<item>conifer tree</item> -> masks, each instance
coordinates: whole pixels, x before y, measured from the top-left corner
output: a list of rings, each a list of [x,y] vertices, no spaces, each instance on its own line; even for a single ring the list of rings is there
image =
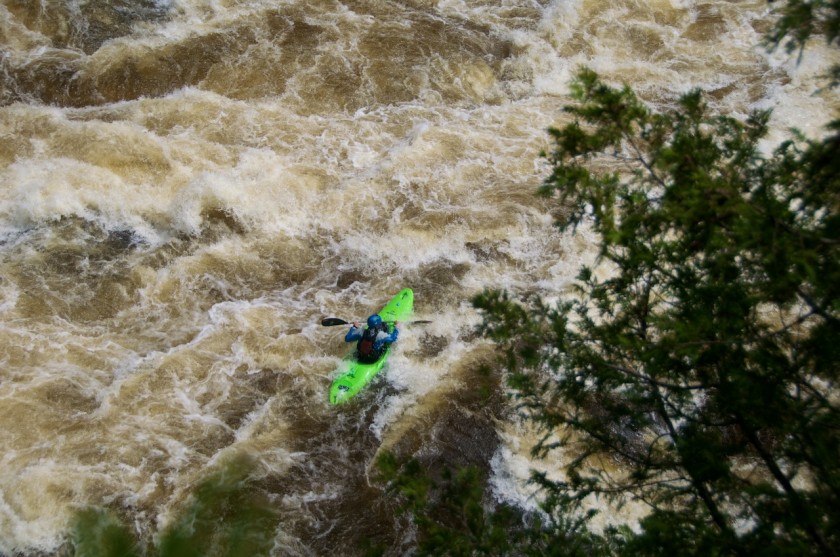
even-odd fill
[[[840,410],[834,389],[840,369],[840,178],[836,135],[820,142],[788,141],[768,159],[761,156],[757,143],[767,132],[768,113],[755,112],[745,121],[710,114],[697,91],[683,97],[674,112],[650,111],[628,88],[610,88],[589,71],[581,71],[575,85],[575,122],[553,132],[552,172],[541,193],[555,196],[568,213],[560,228],[567,231],[585,222],[598,233],[600,258],[608,271],[581,270],[576,294],[554,306],[535,299],[521,302],[499,292],[487,292],[475,300],[485,314],[485,333],[501,345],[520,407],[547,432],[537,451],[543,457],[562,449],[567,480],[561,483],[539,478],[554,500],[579,502],[589,495],[644,502],[652,509],[631,545],[635,551],[681,547],[681,553],[834,555],[840,545]],[[606,472],[600,459],[618,462],[617,472]]]
[[[576,294],[553,306],[536,299],[518,301],[501,292],[485,292],[475,302],[485,313],[485,333],[501,345],[520,406],[547,432],[537,451],[544,457],[561,448],[568,462],[564,483],[538,478],[552,499],[577,503],[589,495],[645,502],[651,510],[640,535],[630,537],[631,553],[762,554],[837,555],[840,547],[840,403],[836,391],[840,362],[840,122],[832,123],[824,140],[809,140],[797,134],[765,158],[758,145],[767,132],[769,112],[755,112],[745,120],[711,114],[698,91],[683,96],[673,111],[656,112],[640,101],[629,87],[612,88],[584,69],[574,84],[573,123],[553,131],[552,173],[540,193],[555,197],[568,216],[557,226],[566,231],[585,223],[596,231],[604,273],[582,268]],[[814,22],[794,15],[782,20],[775,41],[797,29],[793,44],[801,44]],[[598,464],[601,458],[618,462],[618,472],[608,473]],[[836,28],[823,21],[830,41],[837,41]]]

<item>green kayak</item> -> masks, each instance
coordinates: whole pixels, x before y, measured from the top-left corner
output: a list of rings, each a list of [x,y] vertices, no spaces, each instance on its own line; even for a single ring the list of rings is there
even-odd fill
[[[330,404],[335,405],[344,403],[360,392],[378,373],[384,365],[390,352],[389,346],[376,362],[367,364],[356,361],[355,356],[355,351],[342,362],[339,375],[333,382],[330,389],[329,398]],[[378,313],[391,330],[395,322],[404,320],[410,316],[413,310],[413,290],[406,288],[393,297]]]

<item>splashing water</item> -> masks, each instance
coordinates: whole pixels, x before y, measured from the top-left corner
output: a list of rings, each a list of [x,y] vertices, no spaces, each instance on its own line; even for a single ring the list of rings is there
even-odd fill
[[[792,125],[815,134],[839,104],[831,91],[813,95],[814,79],[833,55],[819,45],[811,47],[802,66],[757,46],[773,21],[763,1],[732,2],[551,0],[465,1],[127,0],[34,2],[9,0],[0,4],[0,506],[0,554],[54,552],[67,543],[73,519],[81,508],[108,508],[146,540],[178,519],[196,489],[227,462],[248,459],[248,487],[274,506],[273,554],[314,555],[336,550],[351,554],[367,539],[398,555],[411,545],[411,532],[371,478],[371,463],[382,449],[491,470],[498,497],[528,506],[530,494],[523,486],[531,437],[514,423],[499,431],[504,403],[482,404],[474,388],[479,367],[493,359],[492,347],[473,333],[478,319],[468,300],[486,286],[554,296],[568,288],[581,263],[592,259],[592,240],[585,231],[561,236],[552,226],[554,206],[532,195],[548,170],[538,153],[549,146],[545,128],[562,122],[570,77],[584,63],[614,82],[628,82],[649,102],[665,106],[690,88],[702,88],[714,109],[738,115],[755,108],[773,108],[776,135]],[[347,349],[341,331],[318,326],[322,316],[365,317],[403,287],[414,288],[416,317],[434,322],[405,328],[383,375],[352,404],[336,409],[326,404],[329,382]]]

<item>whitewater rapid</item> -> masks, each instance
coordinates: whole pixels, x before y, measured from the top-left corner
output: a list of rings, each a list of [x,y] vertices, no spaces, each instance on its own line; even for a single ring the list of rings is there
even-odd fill
[[[818,76],[837,55],[815,40],[797,66],[796,58],[760,45],[774,18],[764,1],[440,0],[389,1],[277,0],[124,0],[33,2],[4,0],[0,13],[0,554],[55,554],[65,547],[75,512],[89,506],[112,509],[147,543],[173,518],[200,480],[244,454],[253,461],[252,484],[278,508],[275,555],[357,554],[358,543],[373,538],[395,556],[412,547],[411,531],[373,479],[373,460],[385,449],[440,465],[477,464],[489,473],[494,498],[534,509],[528,469],[557,469],[557,463],[532,461],[528,454],[536,436],[510,412],[501,385],[487,404],[474,393],[496,355],[474,331],[480,319],[468,301],[485,287],[554,297],[568,291],[581,264],[593,262],[593,240],[584,229],[563,236],[552,225],[563,209],[533,195],[549,170],[539,152],[550,148],[546,127],[565,123],[570,79],[585,64],[613,83],[628,83],[651,105],[666,107],[691,88],[701,88],[715,111],[744,116],[752,109],[774,109],[769,149],[793,125],[814,136],[840,105],[833,91],[813,93]],[[343,328],[321,328],[321,317],[364,318],[405,286],[415,290],[415,318],[433,322],[405,328],[384,373],[353,405],[336,409],[327,404],[329,382],[346,351]]]

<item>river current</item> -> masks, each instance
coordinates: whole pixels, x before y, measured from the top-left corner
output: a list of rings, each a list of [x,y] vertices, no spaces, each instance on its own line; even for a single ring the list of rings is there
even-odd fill
[[[564,123],[570,79],[585,64],[614,84],[629,83],[649,104],[668,106],[682,93],[700,87],[715,110],[738,116],[760,107],[774,109],[772,141],[792,126],[814,135],[840,104],[832,91],[815,92],[816,77],[835,56],[816,39],[801,59],[760,46],[774,18],[766,1],[678,0],[1,0],[0,5],[0,555],[53,555],[66,548],[74,514],[85,507],[109,508],[146,542],[169,523],[202,480],[245,458],[252,487],[277,510],[273,555],[356,555],[366,539],[399,556],[412,548],[412,529],[374,479],[373,461],[384,449],[434,465],[477,465],[489,474],[493,498],[532,510],[536,504],[526,480],[531,467],[553,471],[558,463],[531,460],[532,432],[512,415],[497,378],[480,373],[495,361],[494,348],[474,332],[480,319],[468,301],[485,287],[556,297],[568,289],[581,264],[592,261],[593,242],[585,228],[562,236],[552,225],[563,209],[533,194],[548,172],[539,151],[549,148],[546,127]],[[330,381],[349,348],[343,341],[345,327],[320,327],[321,317],[364,318],[405,286],[415,290],[415,318],[432,322],[405,326],[383,374],[352,403],[335,409],[326,401]],[[632,519],[634,510],[601,508],[598,523]]]

